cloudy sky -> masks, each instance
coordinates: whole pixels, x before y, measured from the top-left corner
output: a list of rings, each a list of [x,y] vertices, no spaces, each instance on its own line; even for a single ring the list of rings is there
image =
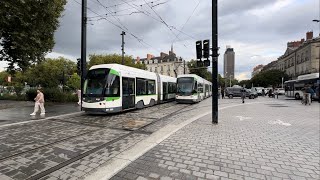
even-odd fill
[[[176,54],[187,60],[195,59],[195,41],[212,38],[212,18],[211,14],[212,0],[88,0],[88,7],[87,54],[121,53],[121,38],[120,34],[122,30],[126,31],[125,42],[125,51],[127,55],[144,58],[149,53],[158,56],[161,51],[168,53],[172,43]],[[236,54],[235,60],[236,66],[235,70],[236,78],[241,80],[250,78],[253,67],[259,64],[267,64],[284,53],[287,42],[304,38],[307,31],[313,31],[315,36],[319,34],[319,23],[312,22],[313,19],[320,19],[320,0],[218,0],[219,16],[218,22],[219,48],[219,73],[223,75],[223,55],[227,45],[233,47]],[[59,28],[55,34],[56,45],[51,53],[46,57],[54,57],[63,56],[75,61],[80,56],[81,10],[81,0],[68,0]],[[4,62],[0,62],[0,68],[5,66]]]

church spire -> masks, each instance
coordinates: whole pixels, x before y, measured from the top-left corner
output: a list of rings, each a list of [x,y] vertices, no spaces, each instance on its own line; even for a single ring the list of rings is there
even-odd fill
[[[171,51],[173,54],[173,44],[171,44]]]

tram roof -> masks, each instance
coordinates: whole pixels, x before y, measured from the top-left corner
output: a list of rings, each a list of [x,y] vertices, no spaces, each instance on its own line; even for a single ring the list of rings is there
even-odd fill
[[[184,74],[182,75],[178,75],[177,79],[178,78],[183,77],[191,77],[195,78],[199,80],[202,80],[209,84],[213,84],[211,82],[195,74]]]
[[[112,69],[120,73],[122,77],[123,76],[127,76],[132,77],[132,76],[137,77],[149,79],[156,79],[156,73],[136,68],[123,65],[119,64],[102,64],[98,65],[95,65],[90,68],[90,70],[92,69],[107,68]],[[176,81],[176,78],[168,76],[162,75],[160,75],[161,79],[165,79],[174,82]]]

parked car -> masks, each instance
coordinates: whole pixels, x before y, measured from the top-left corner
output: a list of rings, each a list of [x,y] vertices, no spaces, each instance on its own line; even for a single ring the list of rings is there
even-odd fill
[[[247,89],[249,90],[251,94],[253,94],[256,99],[259,95],[255,88],[250,88],[252,89]]]
[[[275,95],[284,95],[285,94],[285,90],[282,88],[277,88],[275,91]]]
[[[241,91],[242,87],[229,87],[227,88],[226,89],[226,96],[230,98],[237,97],[241,97],[242,93]],[[251,90],[246,89],[246,97],[249,97],[249,99],[254,99],[256,97],[255,94],[256,93],[251,92]]]
[[[254,89],[257,93],[260,97],[262,94],[262,89],[264,89],[264,87],[253,87],[250,89]]]

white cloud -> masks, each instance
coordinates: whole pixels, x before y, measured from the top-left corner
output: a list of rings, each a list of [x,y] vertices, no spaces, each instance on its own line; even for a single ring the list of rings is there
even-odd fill
[[[266,64],[283,54],[286,49],[286,42],[304,38],[307,31],[314,30],[314,34],[318,34],[318,24],[312,22],[312,19],[318,19],[319,9],[319,3],[314,0],[267,0],[269,1],[255,0],[238,1],[232,0],[218,0],[219,23],[218,27],[220,52],[219,61],[219,73],[222,74],[223,56],[226,45],[231,45],[235,50],[236,77],[243,78],[250,78],[253,67],[259,64]],[[158,56],[161,51],[168,52],[176,36],[164,24],[159,22],[159,18],[148,6],[143,5],[141,9],[139,5],[146,3],[144,0],[136,0],[128,3],[137,5],[138,9],[148,14],[136,13],[124,16],[116,16],[129,29],[125,38],[125,49],[126,55],[139,56],[143,58],[148,53]],[[212,18],[211,13],[212,5],[212,1],[204,0],[200,0],[200,4],[197,8],[179,36],[179,38],[174,44],[174,50],[177,55],[182,57],[187,60],[195,59],[195,41],[207,39],[211,40],[212,32]],[[80,44],[81,36],[80,25],[81,6],[71,0],[66,4],[64,15],[61,19],[60,27],[55,34],[55,38],[56,44],[53,50],[47,57],[53,57],[64,56],[72,60],[80,57]],[[87,38],[87,54],[98,53],[121,53],[121,38],[120,34],[122,30],[104,19],[99,21],[90,21],[88,25]],[[182,27],[198,3],[198,0],[170,0],[166,3],[153,8],[162,18],[168,24],[173,26],[178,29]],[[112,11],[118,11],[117,15],[139,11],[126,4],[108,8]],[[88,1],[88,7],[92,10],[100,14],[112,14],[94,1]],[[100,1],[108,6],[120,3],[117,1]],[[115,24],[122,25],[113,17],[109,16],[107,19]],[[143,39],[142,43],[129,34],[133,34],[139,38]],[[97,16],[88,10],[88,17]],[[154,1],[154,4],[158,2],[165,2],[165,0]],[[177,30],[171,29],[176,34],[178,34]],[[5,66],[0,61],[0,67]],[[125,11],[120,10],[130,9]]]

